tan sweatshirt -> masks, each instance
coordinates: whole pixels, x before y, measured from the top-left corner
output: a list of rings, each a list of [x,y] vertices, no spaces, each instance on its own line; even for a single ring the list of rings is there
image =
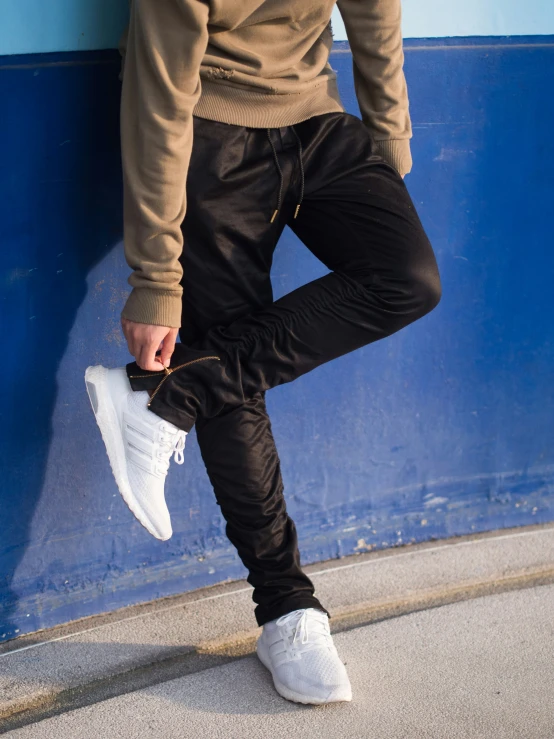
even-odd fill
[[[124,62],[121,114],[121,129],[124,184],[124,239],[126,260],[133,271],[128,281],[133,289],[121,314],[129,320],[178,328],[181,322],[181,268],[179,257],[184,247],[181,226],[186,210],[186,180],[192,145],[194,115],[235,125],[265,128],[292,125],[319,114],[344,110],[337,90],[336,75],[328,61],[332,42],[330,19],[335,0],[132,0],[130,24],[121,44]],[[338,0],[353,56],[355,89],[363,120],[377,142],[381,155],[405,175],[411,168],[410,144],[411,128],[403,66],[400,0]]]

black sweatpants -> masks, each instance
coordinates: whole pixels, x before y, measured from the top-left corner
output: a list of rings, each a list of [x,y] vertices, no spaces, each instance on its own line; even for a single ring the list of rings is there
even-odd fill
[[[126,366],[133,390],[154,389],[149,406],[153,412],[187,431],[196,423],[198,442],[217,499],[227,523],[226,531],[248,571],[259,625],[298,608],[314,607],[326,610],[314,595],[313,583],[301,570],[296,529],[286,510],[280,467],[265,403],[264,391],[292,380],[333,359],[396,332],[429,312],[440,300],[440,282],[434,254],[406,188],[396,170],[377,155],[371,135],[359,119],[343,112],[319,115],[297,125],[266,130],[235,126],[198,118],[194,119],[194,141],[187,188],[187,212],[184,224],[182,329],[168,374],[146,372],[133,363]],[[273,302],[270,271],[274,249],[286,224],[331,272]]]

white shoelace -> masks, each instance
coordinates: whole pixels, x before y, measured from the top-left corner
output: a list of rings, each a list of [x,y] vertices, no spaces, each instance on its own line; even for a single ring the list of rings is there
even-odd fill
[[[294,632],[291,644],[294,645],[298,637],[301,637],[301,644],[304,645],[308,644],[311,634],[324,637],[325,641],[330,637],[330,631],[326,615],[322,612],[316,610],[304,609],[299,609],[280,617],[275,623],[279,626],[288,626],[292,627],[296,618],[298,618],[294,628]],[[321,644],[321,640],[316,640],[313,645]],[[318,629],[323,626],[323,630]],[[287,634],[290,636],[291,632]]]
[[[184,462],[184,456],[183,451],[185,447],[186,432],[169,428],[166,424],[161,424],[160,428],[159,445],[160,453],[158,457],[163,466],[165,473],[169,468],[171,455],[174,454],[174,461],[181,466]]]

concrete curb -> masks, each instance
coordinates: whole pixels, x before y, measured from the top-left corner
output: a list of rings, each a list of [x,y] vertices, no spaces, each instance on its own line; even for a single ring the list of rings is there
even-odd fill
[[[73,709],[222,664],[253,652],[259,629],[253,627],[251,588],[237,582],[89,619],[7,643],[0,653],[0,733]],[[414,612],[500,592],[554,583],[554,524],[463,537],[387,550],[306,567],[320,596],[332,614],[333,633]]]

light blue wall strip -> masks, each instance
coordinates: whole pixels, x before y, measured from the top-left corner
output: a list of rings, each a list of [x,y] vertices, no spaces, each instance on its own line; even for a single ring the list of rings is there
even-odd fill
[[[0,55],[114,48],[124,25],[127,13],[127,0],[0,0]],[[554,34],[554,0],[459,0],[404,0],[404,35],[408,38],[481,35],[485,36]],[[337,11],[334,26],[336,40],[346,40],[344,26]]]
[[[554,35],[554,0],[475,0],[403,0],[403,34],[407,38],[467,36]],[[334,16],[333,27],[336,40],[347,40],[344,26],[337,10]]]
[[[115,48],[120,34],[125,25],[128,9],[127,0],[0,0],[0,55],[88,50],[108,48]]]

